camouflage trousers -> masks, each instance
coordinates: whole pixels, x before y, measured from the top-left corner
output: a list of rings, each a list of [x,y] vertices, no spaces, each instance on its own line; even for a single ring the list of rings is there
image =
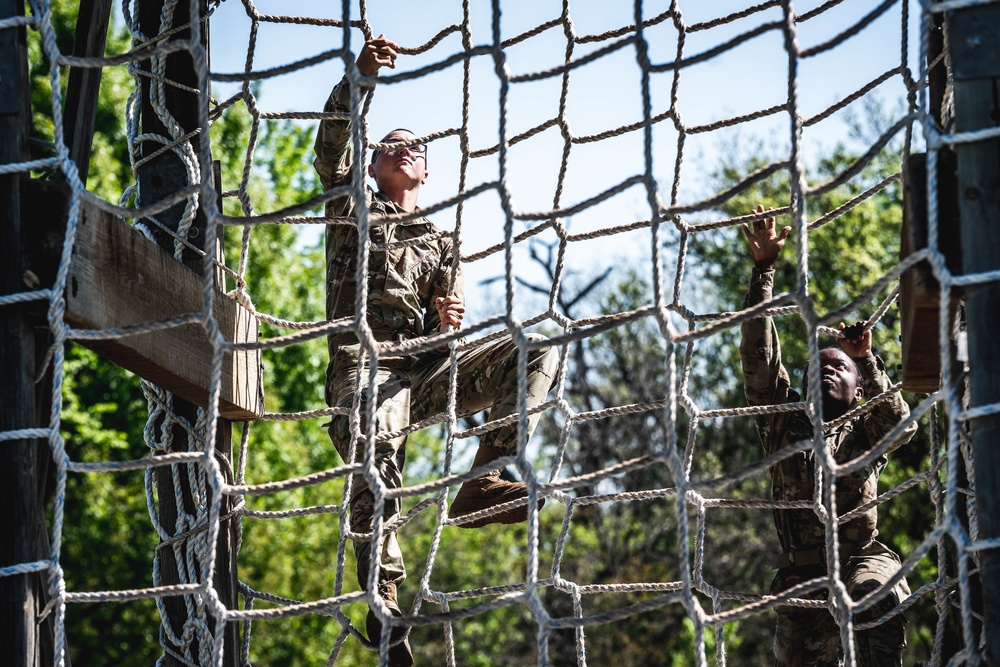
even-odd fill
[[[845,664],[839,627],[830,610],[785,606],[779,607],[774,641],[775,667],[839,667]],[[874,605],[854,618],[855,661],[858,667],[900,667],[905,638],[905,620],[900,613],[869,630],[856,630],[857,625],[879,619],[893,609],[911,593],[903,578]],[[874,541],[857,555],[842,560],[840,575],[852,600],[856,601],[881,588],[899,571],[899,558],[886,546]],[[825,565],[802,567],[790,567],[779,570],[772,582],[771,591],[775,594],[803,582],[825,574]],[[826,599],[826,591],[822,589],[809,598]]]
[[[451,361],[447,354],[431,354],[381,360],[377,372],[377,402],[375,408],[376,433],[395,432],[446,410]],[[518,412],[518,350],[512,339],[507,336],[458,353],[456,413],[462,417],[488,408],[490,421]],[[361,380],[361,431],[352,438],[349,415],[336,415],[329,426],[330,437],[343,460],[362,462],[365,454],[366,406],[371,394],[367,367]],[[528,352],[526,398],[528,410],[544,403],[554,380],[558,364],[558,352],[551,347],[533,348]],[[358,385],[356,356],[339,353],[331,364],[328,376],[328,400],[333,406],[350,408]],[[407,435],[376,442],[374,460],[380,480],[390,489],[402,488]],[[371,533],[374,513],[374,496],[363,475],[352,475],[350,506],[352,533]],[[383,533],[378,580],[401,584],[406,578],[405,564],[395,532]],[[517,421],[480,435],[480,446],[497,447],[505,456],[517,453]],[[354,544],[360,586],[366,589],[371,565],[371,540],[355,539]],[[400,515],[401,503],[399,498],[386,498],[383,512],[384,523]],[[540,418],[539,412],[528,417],[528,438]],[[527,334],[528,341],[544,340],[543,335]]]

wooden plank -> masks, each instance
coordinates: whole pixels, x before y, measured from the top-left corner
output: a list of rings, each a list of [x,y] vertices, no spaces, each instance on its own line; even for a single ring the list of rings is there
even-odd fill
[[[87,180],[102,72],[102,68],[90,68],[72,67],[69,72],[64,117],[64,139],[69,149],[70,158],[77,166],[81,180],[85,185]],[[73,55],[83,57],[99,57],[104,55],[112,4],[111,0],[81,0],[78,13]]]
[[[122,221],[94,207],[84,206],[82,211],[67,281],[66,320],[76,326],[90,328],[113,328],[166,319],[202,310],[202,277],[178,262],[169,254]],[[211,376],[211,346],[201,324],[189,324],[157,332],[118,339],[87,342],[89,346],[116,363],[198,405],[207,405]],[[252,419],[263,415],[263,397],[260,378],[260,350],[227,353],[223,361],[220,394],[220,414],[227,419],[238,420]],[[226,341],[244,343],[258,341],[258,326],[254,316],[234,300],[217,293],[214,304],[214,316]]]
[[[903,365],[902,384],[905,391],[932,393],[940,388],[942,375],[939,333],[939,309],[940,287],[925,261],[903,273],[900,280],[901,339]],[[901,245],[901,258],[905,258],[914,252],[927,246],[926,175],[926,155],[916,153],[908,160],[904,176],[904,209]],[[960,250],[958,246],[957,194],[954,178],[955,165],[954,154],[949,151],[940,151],[938,168],[939,220],[939,248],[945,255],[949,269],[956,270],[960,261]],[[953,292],[949,297],[949,318],[953,321],[960,297]]]
[[[202,277],[121,220],[84,200],[81,210],[66,287],[66,321],[78,329],[107,329],[165,320],[202,310]],[[196,404],[206,406],[211,377],[211,347],[201,323],[192,323],[159,331],[106,340],[80,341],[106,358]],[[219,414],[229,420],[247,420],[263,416],[260,350],[228,352],[223,359]],[[58,228],[65,220],[69,194],[67,186],[57,182],[31,183],[32,194],[25,203],[40,229]],[[250,343],[258,341],[258,324],[250,311],[220,292],[214,299],[214,315],[224,338],[229,342]],[[53,272],[51,252],[54,234],[50,231],[43,234],[50,259],[35,258],[31,265],[44,286]]]

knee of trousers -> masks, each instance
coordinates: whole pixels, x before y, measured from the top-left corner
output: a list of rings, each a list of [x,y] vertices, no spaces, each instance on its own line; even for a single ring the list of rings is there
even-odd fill
[[[863,651],[880,651],[901,649],[905,644],[905,634],[906,622],[903,613],[899,612],[875,626],[857,634],[859,646]],[[876,621],[894,610],[901,603],[900,586],[895,586],[869,608],[856,615],[855,620],[858,625]],[[885,582],[874,579],[870,579],[859,583],[851,592],[852,599],[859,600],[879,589]]]
[[[345,463],[349,463],[350,445],[355,442],[354,462],[360,462],[364,459],[365,436],[367,432],[367,409],[363,401],[361,408],[359,430],[356,434],[351,432],[351,416],[344,414],[333,415],[329,427],[329,435],[335,447]],[[410,398],[409,388],[402,389],[395,387],[393,393],[383,399],[374,414],[376,434],[400,430],[409,424]],[[382,439],[377,440],[375,446],[376,459],[392,456],[405,445],[406,437],[402,436],[388,440]],[[351,396],[341,396],[336,405],[349,408],[352,400]]]
[[[365,486],[352,495],[350,502],[350,526],[353,533],[370,533],[373,529],[375,513],[375,503],[374,494]],[[384,520],[389,520],[399,515],[401,508],[401,501],[397,498],[384,499],[382,514]],[[355,477],[355,483],[359,483],[359,478]],[[368,540],[359,539],[355,541],[363,542]]]
[[[554,379],[559,361],[559,353],[556,347],[550,346],[532,348],[529,354],[528,363],[528,369],[529,373],[535,370],[540,370],[549,377]],[[532,343],[537,343],[549,340],[546,336],[534,333],[528,333],[525,338]]]

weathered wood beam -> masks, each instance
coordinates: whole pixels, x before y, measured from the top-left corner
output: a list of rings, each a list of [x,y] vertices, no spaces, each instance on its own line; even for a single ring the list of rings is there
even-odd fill
[[[179,126],[182,134],[195,133],[189,142],[192,152],[203,159],[202,140],[208,142],[208,128],[199,123],[208,97],[194,91],[208,81],[198,81],[196,56],[187,50],[181,50],[165,56],[163,74],[168,81],[179,83],[185,87],[166,86],[159,103]],[[137,176],[141,206],[152,204],[188,185],[187,169],[173,150],[153,157],[161,146],[153,142],[143,142],[140,146],[141,155],[151,158],[139,168]],[[182,532],[177,523],[180,510],[168,488],[171,471],[162,468],[156,471],[157,484],[161,491],[158,502],[160,519],[169,534]],[[179,27],[196,22],[201,23],[201,45],[207,55],[207,0],[179,2],[173,9],[173,25]],[[141,124],[143,134],[171,136],[157,116],[152,104],[150,78],[141,77]],[[214,585],[225,605],[237,608],[235,597],[231,594],[238,587],[235,553],[228,552],[226,560],[233,567],[217,570]],[[164,0],[142,0],[136,9],[141,31],[151,37],[159,33]],[[227,667],[237,667],[239,659],[239,625],[233,623],[224,629],[223,664]],[[210,255],[217,250],[206,245],[206,217],[203,207],[199,207],[187,240]],[[231,427],[224,418],[217,423],[216,454],[223,459],[231,459]],[[163,603],[164,620],[175,626],[186,618],[187,612],[184,601],[178,598],[166,598]],[[181,202],[158,216],[158,221],[172,231],[177,231],[183,207]],[[221,551],[232,549],[239,525],[232,523],[221,528],[217,548]],[[177,583],[177,578],[168,572],[173,566],[169,561],[181,556],[168,550],[159,554],[158,561],[162,569],[164,584]],[[174,240],[151,224],[158,244],[173,254]],[[183,259],[200,270],[204,266],[202,258],[194,251],[184,250]],[[190,39],[191,28],[185,28],[167,38],[167,42]],[[164,658],[166,667],[183,664],[168,651]],[[190,504],[190,491],[181,488],[181,502],[186,506]],[[193,407],[178,399],[174,408],[188,412]],[[202,179],[208,178],[208,164],[201,159]],[[219,620],[210,615],[209,626]]]
[[[956,130],[961,133],[1000,128],[1000,4],[989,4],[950,11],[947,15],[948,39],[953,70]],[[957,145],[959,206],[962,232],[962,273],[977,274],[1000,269],[1000,161],[1000,139],[994,138]],[[1000,280],[965,287],[969,361],[969,409],[1000,403],[1000,347],[997,343],[996,327],[1000,310]],[[980,540],[1000,539],[1000,415],[995,412],[970,420],[975,464],[975,489]],[[988,665],[1000,665],[1000,551],[994,548],[979,551],[979,566],[983,590],[985,659]]]
[[[52,459],[45,440],[23,438],[0,442],[0,523],[0,566],[5,567],[42,561],[50,556],[43,501],[47,465]],[[39,615],[47,600],[47,572],[41,571],[0,576],[0,647],[3,663],[31,667],[52,663],[53,633],[52,617],[45,623],[39,624]],[[47,416],[38,414],[34,381],[36,357],[35,337],[27,304],[13,304],[0,307],[0,431],[39,428]],[[23,27],[0,30],[0,164],[14,164],[28,160],[27,144],[29,121],[26,31]],[[0,174],[0,296],[25,291],[20,244],[27,224],[20,210],[20,185],[27,175],[20,173]],[[0,0],[0,20],[24,15],[23,0]]]
[[[203,303],[202,277],[121,220],[84,200],[81,210],[66,288],[66,321],[78,329],[109,329],[161,321],[201,311]],[[197,405],[207,406],[211,377],[212,348],[202,324],[192,323],[152,332],[111,339],[79,341],[106,358]],[[249,420],[263,415],[263,398],[260,370],[260,350],[228,352],[223,359],[219,414],[229,420]],[[28,187],[31,192],[24,197],[25,215],[31,215],[39,229],[48,228],[41,251],[46,257],[34,257],[31,269],[45,285],[54,271],[52,249],[61,247],[59,231],[65,223],[69,199],[69,189],[62,183],[33,181]],[[227,342],[252,343],[258,340],[258,324],[250,311],[220,292],[214,298],[214,315]]]
[[[902,382],[904,391],[931,393],[940,388],[942,373],[939,334],[939,312],[940,286],[926,261],[921,263],[902,274],[900,281],[901,340],[903,365]],[[914,154],[908,159],[904,172],[904,209],[901,245],[901,260],[928,246],[926,154]],[[938,154],[938,248],[945,256],[947,267],[954,272],[960,270],[961,258],[954,152],[942,149]],[[961,296],[953,290],[943,298],[949,298],[949,324],[953,321]]]
[[[71,67],[69,72],[64,117],[64,139],[69,149],[70,158],[77,166],[81,181],[86,185],[99,97],[102,68]],[[80,57],[100,57],[104,55],[107,33],[113,0],[81,0],[77,20],[73,55]]]

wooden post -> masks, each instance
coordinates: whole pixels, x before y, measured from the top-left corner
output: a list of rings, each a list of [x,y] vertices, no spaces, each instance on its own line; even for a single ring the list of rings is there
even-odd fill
[[[959,133],[1000,127],[1000,5],[991,4],[948,12],[947,20],[954,80],[956,128]],[[964,275],[1000,269],[997,250],[1000,246],[1000,138],[957,145],[959,192]],[[996,329],[1000,312],[1000,281],[965,287],[968,333],[970,408],[1000,402],[1000,351]],[[975,477],[980,539],[1000,538],[1000,413],[974,419],[971,424],[976,472]],[[984,600],[986,657],[988,665],[1000,665],[1000,548],[980,552],[980,566]]]
[[[180,157],[170,149],[138,167],[140,205],[148,205],[166,198],[187,184],[186,168]],[[185,134],[198,129],[198,94],[167,84],[164,91],[164,105]],[[199,85],[191,54],[184,49],[167,55],[164,76],[169,80],[196,91]],[[150,77],[142,76],[141,80],[142,100],[141,113],[142,133],[170,137],[170,132],[158,117],[151,104],[151,88],[155,84]],[[159,33],[163,0],[141,0],[137,13],[140,29],[145,36],[152,37]],[[158,216],[157,220],[175,232],[183,212],[184,202],[180,202]],[[199,211],[188,241],[203,250],[205,215]],[[180,0],[174,9],[173,26],[183,26],[190,23],[189,0]],[[173,251],[174,239],[151,223],[154,237],[161,246]],[[146,141],[141,145],[140,152],[143,157],[150,156],[163,148],[163,144]],[[171,36],[165,43],[190,39],[190,29],[184,29]],[[201,147],[201,135],[196,135],[189,140],[196,155]],[[200,268],[200,258],[189,250],[184,253],[184,261],[195,261]],[[207,0],[198,0],[202,16],[207,15]],[[207,30],[201,32],[207,52]],[[149,61],[143,61],[143,68],[149,68]]]
[[[188,185],[185,165],[172,151],[166,151],[140,167],[138,174],[140,205],[151,204]],[[228,566],[216,571],[215,586],[225,604],[234,606],[237,577],[234,557],[230,552],[220,553],[233,546],[230,523],[220,528],[216,563]],[[166,86],[164,105],[186,134],[199,128],[199,95],[173,86]],[[170,533],[174,533],[179,510],[175,503],[171,468],[157,468],[156,479],[160,508],[160,519]],[[165,77],[195,90],[200,86],[190,52],[182,50],[166,56]],[[151,105],[151,80],[146,76],[142,80],[142,133],[169,136],[167,129],[157,117]],[[150,37],[158,34],[163,0],[145,0],[139,4],[137,13],[141,32]],[[225,630],[223,665],[235,667],[238,663],[239,628],[235,624]],[[221,418],[217,424],[216,456],[227,462],[231,460],[231,424]],[[159,554],[164,584],[177,582],[177,566],[172,549],[161,549]],[[180,628],[187,613],[181,598],[166,598],[164,602],[168,617],[175,628]],[[199,209],[189,240],[194,246],[213,254],[216,249],[204,247],[205,216]],[[176,232],[184,208],[183,201],[156,217]],[[174,26],[181,26],[200,19],[189,15],[190,2],[181,1],[174,10]],[[174,411],[193,422],[197,406],[175,398]],[[156,241],[164,248],[173,249],[174,240],[151,224]],[[191,489],[181,488],[184,511],[193,512]],[[195,154],[199,152],[202,139],[207,140],[207,128],[200,128],[205,134],[193,136],[190,142]],[[148,156],[161,149],[162,145],[145,142],[141,148],[141,155]],[[184,251],[184,261],[200,268],[202,259],[191,251]],[[185,29],[172,36],[170,40],[188,40],[191,30]],[[174,439],[180,443],[186,441],[186,433],[177,426]],[[165,663],[169,666],[183,664],[167,653]],[[207,15],[207,2],[199,0],[200,17]],[[202,30],[203,45],[207,46],[207,30]],[[222,466],[224,471],[233,469],[230,464]],[[211,174],[202,174],[202,178],[209,178]],[[223,502],[223,509],[231,505]]]
[[[46,524],[41,497],[44,487],[44,470],[50,458],[45,440],[23,439],[0,442],[0,529],[0,568],[47,559]],[[33,330],[24,304],[0,306],[0,432],[41,426],[35,405],[35,351]],[[52,636],[43,642],[42,635],[51,629],[38,625],[38,614],[44,605],[47,576],[42,572],[0,577],[0,645],[5,663],[33,667],[51,659],[51,649],[43,656],[43,644],[51,648]],[[23,28],[0,30],[0,165],[21,162],[28,160],[27,140],[29,123],[26,32]],[[0,176],[0,296],[25,291],[21,258],[20,182],[26,176],[14,173]],[[0,0],[0,20],[24,15],[23,0]]]
[[[64,139],[69,149],[70,158],[77,166],[81,182],[86,186],[97,109],[102,69],[73,67],[69,70],[64,118]],[[78,12],[73,55],[81,57],[99,57],[104,55],[111,10],[111,0],[81,0]]]
[[[216,553],[215,572],[215,587],[221,602],[229,609],[239,609],[238,571],[237,567],[238,547],[242,539],[242,525],[238,516],[223,521],[219,529]],[[232,421],[220,416],[217,424],[216,459],[226,483],[235,484],[235,474],[233,463]],[[240,625],[234,622],[227,625],[224,631],[224,666],[229,667],[240,667],[238,660],[240,653]],[[217,205],[221,211],[223,203],[222,192],[221,162],[216,160],[212,162],[212,176],[218,196]],[[232,496],[223,496],[219,514],[223,517],[236,507],[237,499]],[[219,267],[215,273],[216,287],[221,293],[226,290],[225,274]],[[216,245],[216,257],[222,265],[225,261],[223,236],[218,235]],[[259,402],[263,408],[263,396]],[[259,378],[256,385],[260,387]]]
[[[954,291],[942,295],[940,286],[927,262],[921,262],[904,273],[900,279],[901,342],[903,363],[902,372],[903,390],[930,394],[941,387],[941,366],[939,332],[940,298],[949,300],[949,322],[953,321],[961,296]],[[903,174],[904,200],[900,255],[902,259],[928,246],[927,211],[927,167],[926,154],[913,154],[906,161]],[[956,273],[961,270],[961,256],[954,151],[942,148],[938,153],[937,169],[938,215],[938,250],[943,253],[949,270]]]
[[[940,287],[927,262],[922,262],[901,275],[899,301],[901,321],[902,383],[904,391],[931,393],[940,388],[942,375],[939,334],[939,298],[949,299],[949,322],[953,320],[960,301],[960,294],[954,291],[941,296]],[[928,246],[927,175],[927,154],[911,154],[903,166],[904,201],[900,254],[901,260]],[[948,269],[954,273],[961,271],[961,247],[958,211],[955,154],[949,147],[937,151],[938,250],[944,254]],[[942,57],[944,47],[943,14],[935,13],[927,36],[929,43],[926,66],[934,65],[928,72],[929,110],[938,131],[944,131],[944,102],[948,81],[946,60]]]

